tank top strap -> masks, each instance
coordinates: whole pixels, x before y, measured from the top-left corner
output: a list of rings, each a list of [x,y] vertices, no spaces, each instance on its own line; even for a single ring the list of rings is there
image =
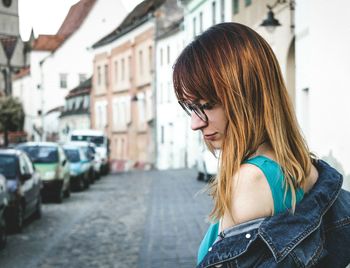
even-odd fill
[[[266,178],[268,183],[271,190],[272,196],[274,203],[274,215],[279,213],[284,212],[291,207],[291,201],[292,201],[290,188],[286,193],[286,197],[284,196],[285,194],[284,175],[281,167],[278,163],[271,159],[265,156],[260,155],[244,161],[244,163],[252,164],[256,166],[262,171]],[[297,203],[303,198],[303,192],[301,188],[296,191]]]

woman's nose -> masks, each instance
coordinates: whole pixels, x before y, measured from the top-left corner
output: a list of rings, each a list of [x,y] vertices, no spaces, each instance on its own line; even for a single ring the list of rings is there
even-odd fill
[[[207,122],[203,121],[195,112],[192,112],[191,117],[191,129],[195,131],[196,130],[202,129],[203,128],[207,126]]]

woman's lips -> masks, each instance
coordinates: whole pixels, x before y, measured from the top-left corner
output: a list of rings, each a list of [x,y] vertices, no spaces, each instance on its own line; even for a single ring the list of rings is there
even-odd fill
[[[218,132],[213,133],[204,135],[204,139],[212,141],[216,139],[217,133]]]

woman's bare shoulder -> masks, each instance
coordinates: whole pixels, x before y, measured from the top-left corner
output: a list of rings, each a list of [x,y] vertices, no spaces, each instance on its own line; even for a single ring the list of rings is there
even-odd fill
[[[233,178],[232,195],[232,205],[231,212],[236,224],[259,218],[273,215],[273,200],[271,190],[263,172],[256,166],[249,164],[243,164]]]

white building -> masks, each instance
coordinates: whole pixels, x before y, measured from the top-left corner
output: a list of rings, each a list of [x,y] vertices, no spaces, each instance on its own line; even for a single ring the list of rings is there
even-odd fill
[[[350,97],[349,87],[350,83],[350,50],[350,23],[349,19],[350,9],[350,1],[336,0],[331,2],[323,0],[299,0],[296,4],[296,27],[295,31],[296,41],[295,47],[296,63],[296,108],[299,121],[312,151],[332,164],[344,174],[344,187],[350,190],[350,126],[349,122],[350,108],[348,101]]]
[[[180,2],[184,9],[184,20],[185,40],[187,45],[194,37],[207,29],[211,26],[223,22],[227,22],[232,20],[232,14],[231,10],[232,2],[231,0],[181,0]]]
[[[186,167],[188,154],[190,129],[188,115],[182,110],[177,101],[174,91],[172,79],[172,68],[177,57],[184,47],[184,34],[182,21],[173,25],[159,36],[156,41],[156,75],[157,127],[157,168],[161,169],[178,168]]]
[[[41,119],[44,125],[44,139],[47,134],[64,135],[63,129],[59,129],[59,112],[55,117],[51,114],[49,115],[50,119],[46,118],[46,113],[65,105],[65,97],[69,91],[77,86],[82,82],[92,75],[93,57],[90,47],[97,40],[114,29],[126,15],[126,11],[121,1],[97,0],[81,0],[72,6],[65,20],[56,35],[50,37],[49,39],[60,38],[64,38],[55,48],[47,53],[33,56],[30,63],[31,67],[30,74],[32,81],[24,88],[31,92],[38,91],[40,96],[37,105],[33,110],[42,111],[43,115]],[[31,54],[36,54],[37,49]],[[44,37],[39,36],[39,40]],[[53,120],[58,122],[53,124]]]

